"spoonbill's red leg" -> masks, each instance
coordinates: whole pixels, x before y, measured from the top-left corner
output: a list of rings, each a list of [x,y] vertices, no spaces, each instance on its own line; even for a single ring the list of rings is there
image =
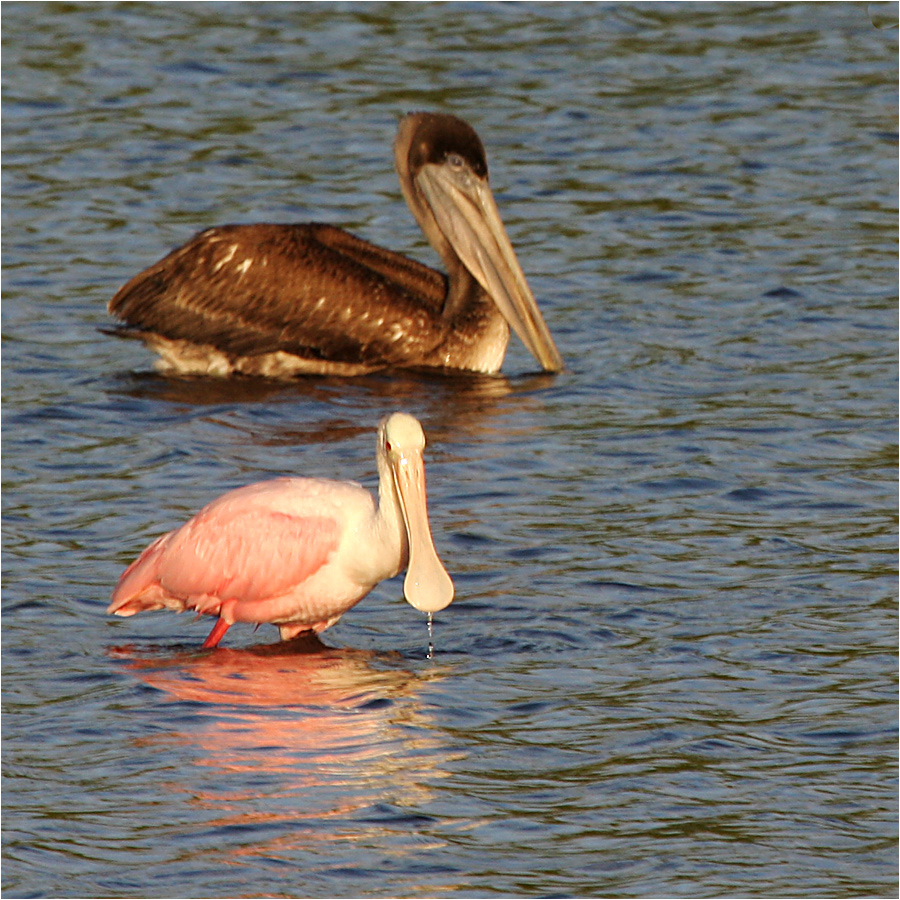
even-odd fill
[[[216,647],[230,626],[224,619],[218,618],[210,633],[202,645],[202,649],[208,649]]]

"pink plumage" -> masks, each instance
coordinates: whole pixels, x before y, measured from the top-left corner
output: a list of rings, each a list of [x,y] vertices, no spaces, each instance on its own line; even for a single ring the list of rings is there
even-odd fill
[[[219,497],[179,528],[157,539],[125,570],[114,591],[108,612],[123,616],[156,609],[191,610],[220,617],[203,646],[214,647],[232,623],[276,623],[284,640],[306,631],[322,632],[369,592],[375,584],[409,566],[404,592],[411,605],[430,612],[446,607],[453,598],[453,585],[436,555],[428,526],[423,458],[424,434],[415,418],[398,412],[380,423],[378,447],[379,503],[359,484],[310,478],[282,478],[238,488]]]

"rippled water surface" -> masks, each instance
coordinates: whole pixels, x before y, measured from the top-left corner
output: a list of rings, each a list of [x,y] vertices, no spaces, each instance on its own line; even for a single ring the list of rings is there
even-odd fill
[[[892,4],[729,5],[498,4],[3,4],[3,888],[5,896],[896,896],[897,888],[897,210],[897,31]],[[501,378],[445,377],[398,373],[283,383],[162,379],[144,347],[104,335],[106,301],[123,281],[204,226],[228,222],[324,220],[435,264],[399,194],[389,152],[399,114],[427,107],[468,117],[487,145],[498,206],[569,368],[557,377],[538,375],[522,345],[513,343]],[[397,407],[420,416],[428,435],[429,498],[436,544],[457,585],[458,601],[436,617],[433,660],[424,619],[402,601],[400,579],[383,584],[323,637],[327,648],[276,645],[274,628],[233,627],[219,651],[198,651],[209,624],[161,612],[115,621],[104,614],[112,584],[140,548],[227,488],[285,472],[374,481],[374,424]]]

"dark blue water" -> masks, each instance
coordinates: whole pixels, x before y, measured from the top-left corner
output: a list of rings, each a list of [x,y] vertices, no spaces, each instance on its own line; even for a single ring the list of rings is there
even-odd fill
[[[716,5],[496,4],[3,4],[3,889],[5,896],[897,896],[897,30],[893,4]],[[146,349],[103,335],[106,302],[122,282],[203,227],[228,222],[325,220],[433,264],[435,259],[400,198],[389,151],[399,115],[423,107],[466,116],[487,146],[495,194],[522,264],[569,367],[558,377],[539,375],[517,342],[497,379],[388,373],[352,380],[310,378],[288,383],[169,380],[155,375]],[[227,488],[283,473],[359,479],[374,487],[374,425],[394,408],[417,414],[428,435],[429,502],[436,545],[457,586],[457,601],[436,618],[432,660],[425,619],[402,601],[400,579],[383,584],[323,637],[330,650],[279,649],[273,627],[234,626],[218,652],[197,652],[209,624],[161,612],[123,620],[105,616],[109,593],[123,567],[148,543]]]

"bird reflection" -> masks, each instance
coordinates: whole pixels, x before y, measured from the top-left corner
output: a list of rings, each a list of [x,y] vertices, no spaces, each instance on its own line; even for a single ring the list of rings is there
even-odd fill
[[[389,831],[392,844],[420,846],[422,841],[408,827],[358,816],[360,810],[416,807],[431,800],[433,783],[443,777],[452,755],[445,738],[436,733],[417,697],[425,685],[443,676],[432,668],[424,676],[401,667],[399,654],[331,649],[309,634],[292,641],[243,650],[219,649],[213,653],[179,652],[170,655],[142,654],[133,647],[119,647],[109,652],[127,672],[188,706],[166,719],[166,731],[135,741],[141,747],[167,752],[194,765],[179,765],[166,788],[183,794],[201,815],[198,830],[240,826],[218,853],[223,864],[238,865],[241,857],[293,860],[298,851],[343,838],[341,822],[352,819],[355,840],[368,828],[379,835]]]
[[[536,424],[543,414],[544,390],[559,383],[556,375],[538,374],[510,378],[469,373],[422,373],[405,369],[353,378],[326,377],[302,378],[288,382],[259,378],[218,379],[164,376],[148,373],[116,377],[108,392],[137,400],[160,401],[190,408],[225,407],[203,417],[234,430],[246,430],[248,439],[253,445],[288,446],[346,442],[368,434],[370,425],[361,425],[356,410],[366,410],[365,422],[400,408],[415,410],[425,427],[433,446],[446,440],[480,441],[502,432],[502,417],[508,413],[533,418]],[[256,404],[265,404],[269,410],[277,410],[280,405],[289,405],[292,411],[284,416],[284,424],[251,420],[244,428],[234,409],[245,405],[250,412]],[[316,415],[298,416],[295,411],[297,404],[315,406]]]
[[[419,678],[408,671],[395,668],[377,668],[371,664],[378,659],[399,660],[399,654],[377,654],[372,651],[334,649],[324,645],[316,635],[307,632],[292,640],[242,649],[218,648],[215,653],[180,652],[167,657],[152,654],[142,657],[129,647],[114,648],[110,654],[120,660],[125,668],[147,684],[167,692],[177,699],[215,705],[282,708],[295,706],[358,709],[371,701],[387,701],[406,694]]]
[[[421,371],[405,369],[374,373],[360,377],[316,376],[286,381],[249,377],[225,380],[191,376],[173,377],[152,372],[130,373],[111,378],[110,390],[133,398],[156,400],[201,406],[235,402],[266,402],[305,399],[318,402],[344,401],[349,396],[372,400],[382,398],[399,405],[436,396],[446,401],[456,396],[462,403],[501,399],[514,394],[554,385],[559,379],[545,373],[524,375],[511,379],[504,376],[473,373]]]

